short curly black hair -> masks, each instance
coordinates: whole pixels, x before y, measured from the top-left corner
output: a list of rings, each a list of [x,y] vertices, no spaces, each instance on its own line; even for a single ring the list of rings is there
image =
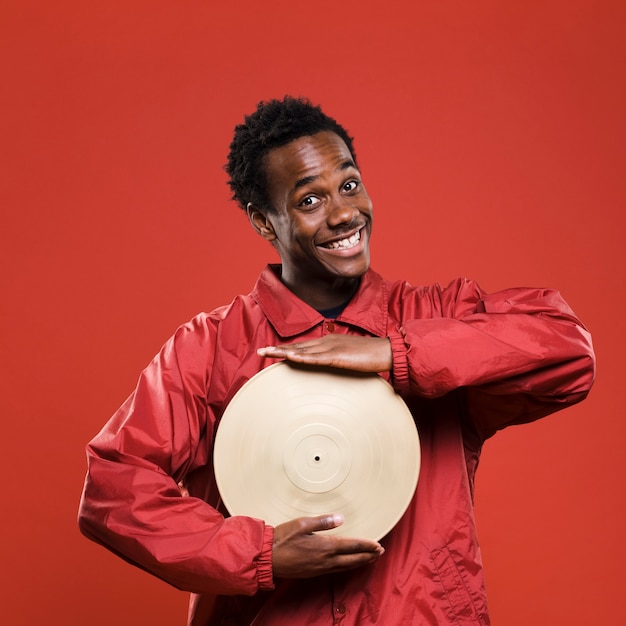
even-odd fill
[[[263,164],[264,158],[270,150],[287,144],[300,137],[313,135],[322,131],[332,131],[342,138],[346,144],[356,164],[356,156],[353,145],[353,140],[346,130],[332,118],[326,115],[319,106],[313,105],[308,99],[286,96],[281,100],[275,99],[259,102],[256,111],[244,117],[244,123],[236,126],[225,169],[229,177],[228,183],[233,193],[232,197],[244,211],[248,203],[252,203],[258,207],[269,210],[273,209],[267,197],[267,183]]]

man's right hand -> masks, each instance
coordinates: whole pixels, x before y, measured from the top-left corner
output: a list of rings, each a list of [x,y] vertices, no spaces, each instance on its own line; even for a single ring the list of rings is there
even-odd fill
[[[276,526],[274,530],[273,557],[273,575],[277,578],[306,578],[348,570],[368,564],[379,558],[384,552],[384,548],[377,542],[364,539],[355,539],[315,533],[337,527],[343,523],[343,517],[339,515],[323,515],[315,517],[301,517]]]

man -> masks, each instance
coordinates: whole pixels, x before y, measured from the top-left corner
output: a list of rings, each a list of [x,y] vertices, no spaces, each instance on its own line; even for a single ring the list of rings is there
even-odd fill
[[[88,446],[89,468],[79,516],[81,530],[119,555],[193,595],[188,622],[194,626],[219,624],[290,625],[489,624],[483,574],[473,515],[473,481],[483,441],[505,426],[528,422],[584,399],[593,381],[594,361],[589,334],[557,292],[541,289],[512,289],[488,295],[474,282],[459,278],[447,287],[413,287],[403,282],[389,282],[368,268],[373,206],[363,183],[350,136],[339,124],[306,101],[288,97],[263,103],[235,131],[227,167],[235,200],[246,211],[252,227],[278,250],[282,264],[265,268],[251,293],[181,326],[142,374],[133,394]],[[278,359],[379,373],[403,396],[416,420],[422,445],[420,483],[402,520],[380,542],[323,533],[343,522],[339,510],[270,527],[262,520],[228,515],[221,504],[212,469],[212,446],[219,419],[232,397],[249,378]]]

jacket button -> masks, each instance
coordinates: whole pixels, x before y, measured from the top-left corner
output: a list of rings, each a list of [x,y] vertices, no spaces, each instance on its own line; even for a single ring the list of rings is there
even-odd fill
[[[344,603],[339,603],[336,607],[336,612],[342,615],[346,613],[346,607]]]
[[[329,333],[333,333],[335,328],[333,321],[326,321],[326,326],[327,330]]]

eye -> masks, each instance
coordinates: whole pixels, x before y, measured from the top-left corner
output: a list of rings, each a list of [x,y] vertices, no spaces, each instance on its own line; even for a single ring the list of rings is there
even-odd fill
[[[350,193],[357,190],[359,186],[359,181],[355,180],[350,180],[343,184],[342,191],[346,193]]]
[[[320,200],[319,198],[313,195],[308,195],[310,196],[306,196],[300,203],[300,206],[307,208],[312,208],[319,204]]]

